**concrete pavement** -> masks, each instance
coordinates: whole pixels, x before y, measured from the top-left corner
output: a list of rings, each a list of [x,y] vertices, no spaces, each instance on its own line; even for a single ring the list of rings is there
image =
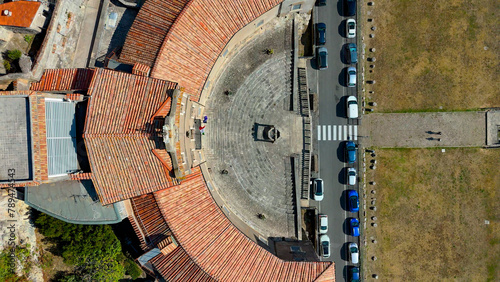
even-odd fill
[[[98,24],[101,5],[102,1],[98,0],[87,0],[84,4],[84,15],[83,20],[81,24],[81,31],[78,38],[74,55],[74,60],[71,66],[73,68],[83,68],[87,67],[94,38],[95,38],[96,28]]]

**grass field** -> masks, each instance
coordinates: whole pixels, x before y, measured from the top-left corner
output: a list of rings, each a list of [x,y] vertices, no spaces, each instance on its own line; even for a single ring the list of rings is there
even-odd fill
[[[375,86],[367,85],[367,90],[375,90],[374,94],[368,94],[368,100],[378,102],[377,111],[383,112],[404,111],[455,110],[474,109],[500,106],[500,69],[499,58],[500,36],[500,2],[487,0],[412,1],[396,0],[378,0],[373,7],[365,6],[362,25],[366,46],[367,57],[376,57],[374,72],[369,72],[371,63],[365,61],[365,74],[367,80],[376,80]],[[374,47],[377,51],[373,54],[367,50]],[[375,38],[368,38],[370,33],[375,34]],[[375,31],[369,30],[373,26],[377,27]],[[372,18],[374,22],[367,22],[368,18]]]
[[[367,203],[370,207],[370,197],[376,197],[377,211],[367,210],[367,228],[365,233],[368,243],[365,248],[363,269],[367,278],[376,273],[382,281],[500,281],[500,174],[498,168],[500,161],[500,150],[472,148],[448,148],[444,153],[439,149],[377,149],[377,170],[367,173],[367,181],[376,181],[376,186],[367,185],[369,189],[376,187],[376,195],[368,193]],[[371,218],[376,215],[378,227],[370,227]],[[377,256],[376,262],[371,260],[371,256]],[[371,239],[376,239],[378,243],[372,244]],[[485,220],[489,220],[489,224],[485,224]]]

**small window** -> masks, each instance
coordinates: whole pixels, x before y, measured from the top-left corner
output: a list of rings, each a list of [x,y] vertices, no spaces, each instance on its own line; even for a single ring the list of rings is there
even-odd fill
[[[290,248],[291,252],[297,252],[295,253],[299,252],[302,252],[301,247],[299,246],[291,246]]]
[[[302,5],[303,4],[294,4],[292,7],[292,11],[296,10],[300,10]]]

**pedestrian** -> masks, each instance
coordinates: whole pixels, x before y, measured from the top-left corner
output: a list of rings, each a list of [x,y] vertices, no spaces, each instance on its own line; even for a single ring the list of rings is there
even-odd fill
[[[438,135],[441,135],[442,134],[440,130],[439,132],[435,133]]]
[[[439,142],[441,141],[441,138],[439,138],[435,139]]]

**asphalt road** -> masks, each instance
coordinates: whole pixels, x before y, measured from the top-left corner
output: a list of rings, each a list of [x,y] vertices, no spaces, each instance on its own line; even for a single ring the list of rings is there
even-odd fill
[[[318,207],[319,213],[328,215],[329,227],[327,234],[330,238],[331,246],[331,257],[323,260],[335,261],[336,267],[336,281],[346,281],[348,260],[347,253],[347,245],[350,241],[359,243],[359,239],[346,234],[347,229],[346,218],[359,216],[346,211],[345,192],[347,188],[345,174],[348,166],[344,159],[345,144],[348,137],[356,142],[357,121],[346,119],[345,101],[347,96],[356,95],[355,88],[345,88],[345,74],[347,65],[343,63],[343,56],[342,49],[345,43],[355,43],[355,39],[346,39],[345,34],[345,21],[347,17],[342,16],[342,2],[328,1],[327,6],[315,7],[316,22],[323,22],[327,26],[325,47],[328,51],[328,69],[317,71],[315,59],[311,60],[308,69],[310,84],[316,84],[311,88],[317,91],[319,101],[318,105],[319,117],[314,124],[314,138],[318,139],[316,151],[319,157],[319,177],[323,179],[325,187],[325,195],[323,201],[319,202],[311,201],[311,205]],[[357,185],[348,189],[357,189]]]

